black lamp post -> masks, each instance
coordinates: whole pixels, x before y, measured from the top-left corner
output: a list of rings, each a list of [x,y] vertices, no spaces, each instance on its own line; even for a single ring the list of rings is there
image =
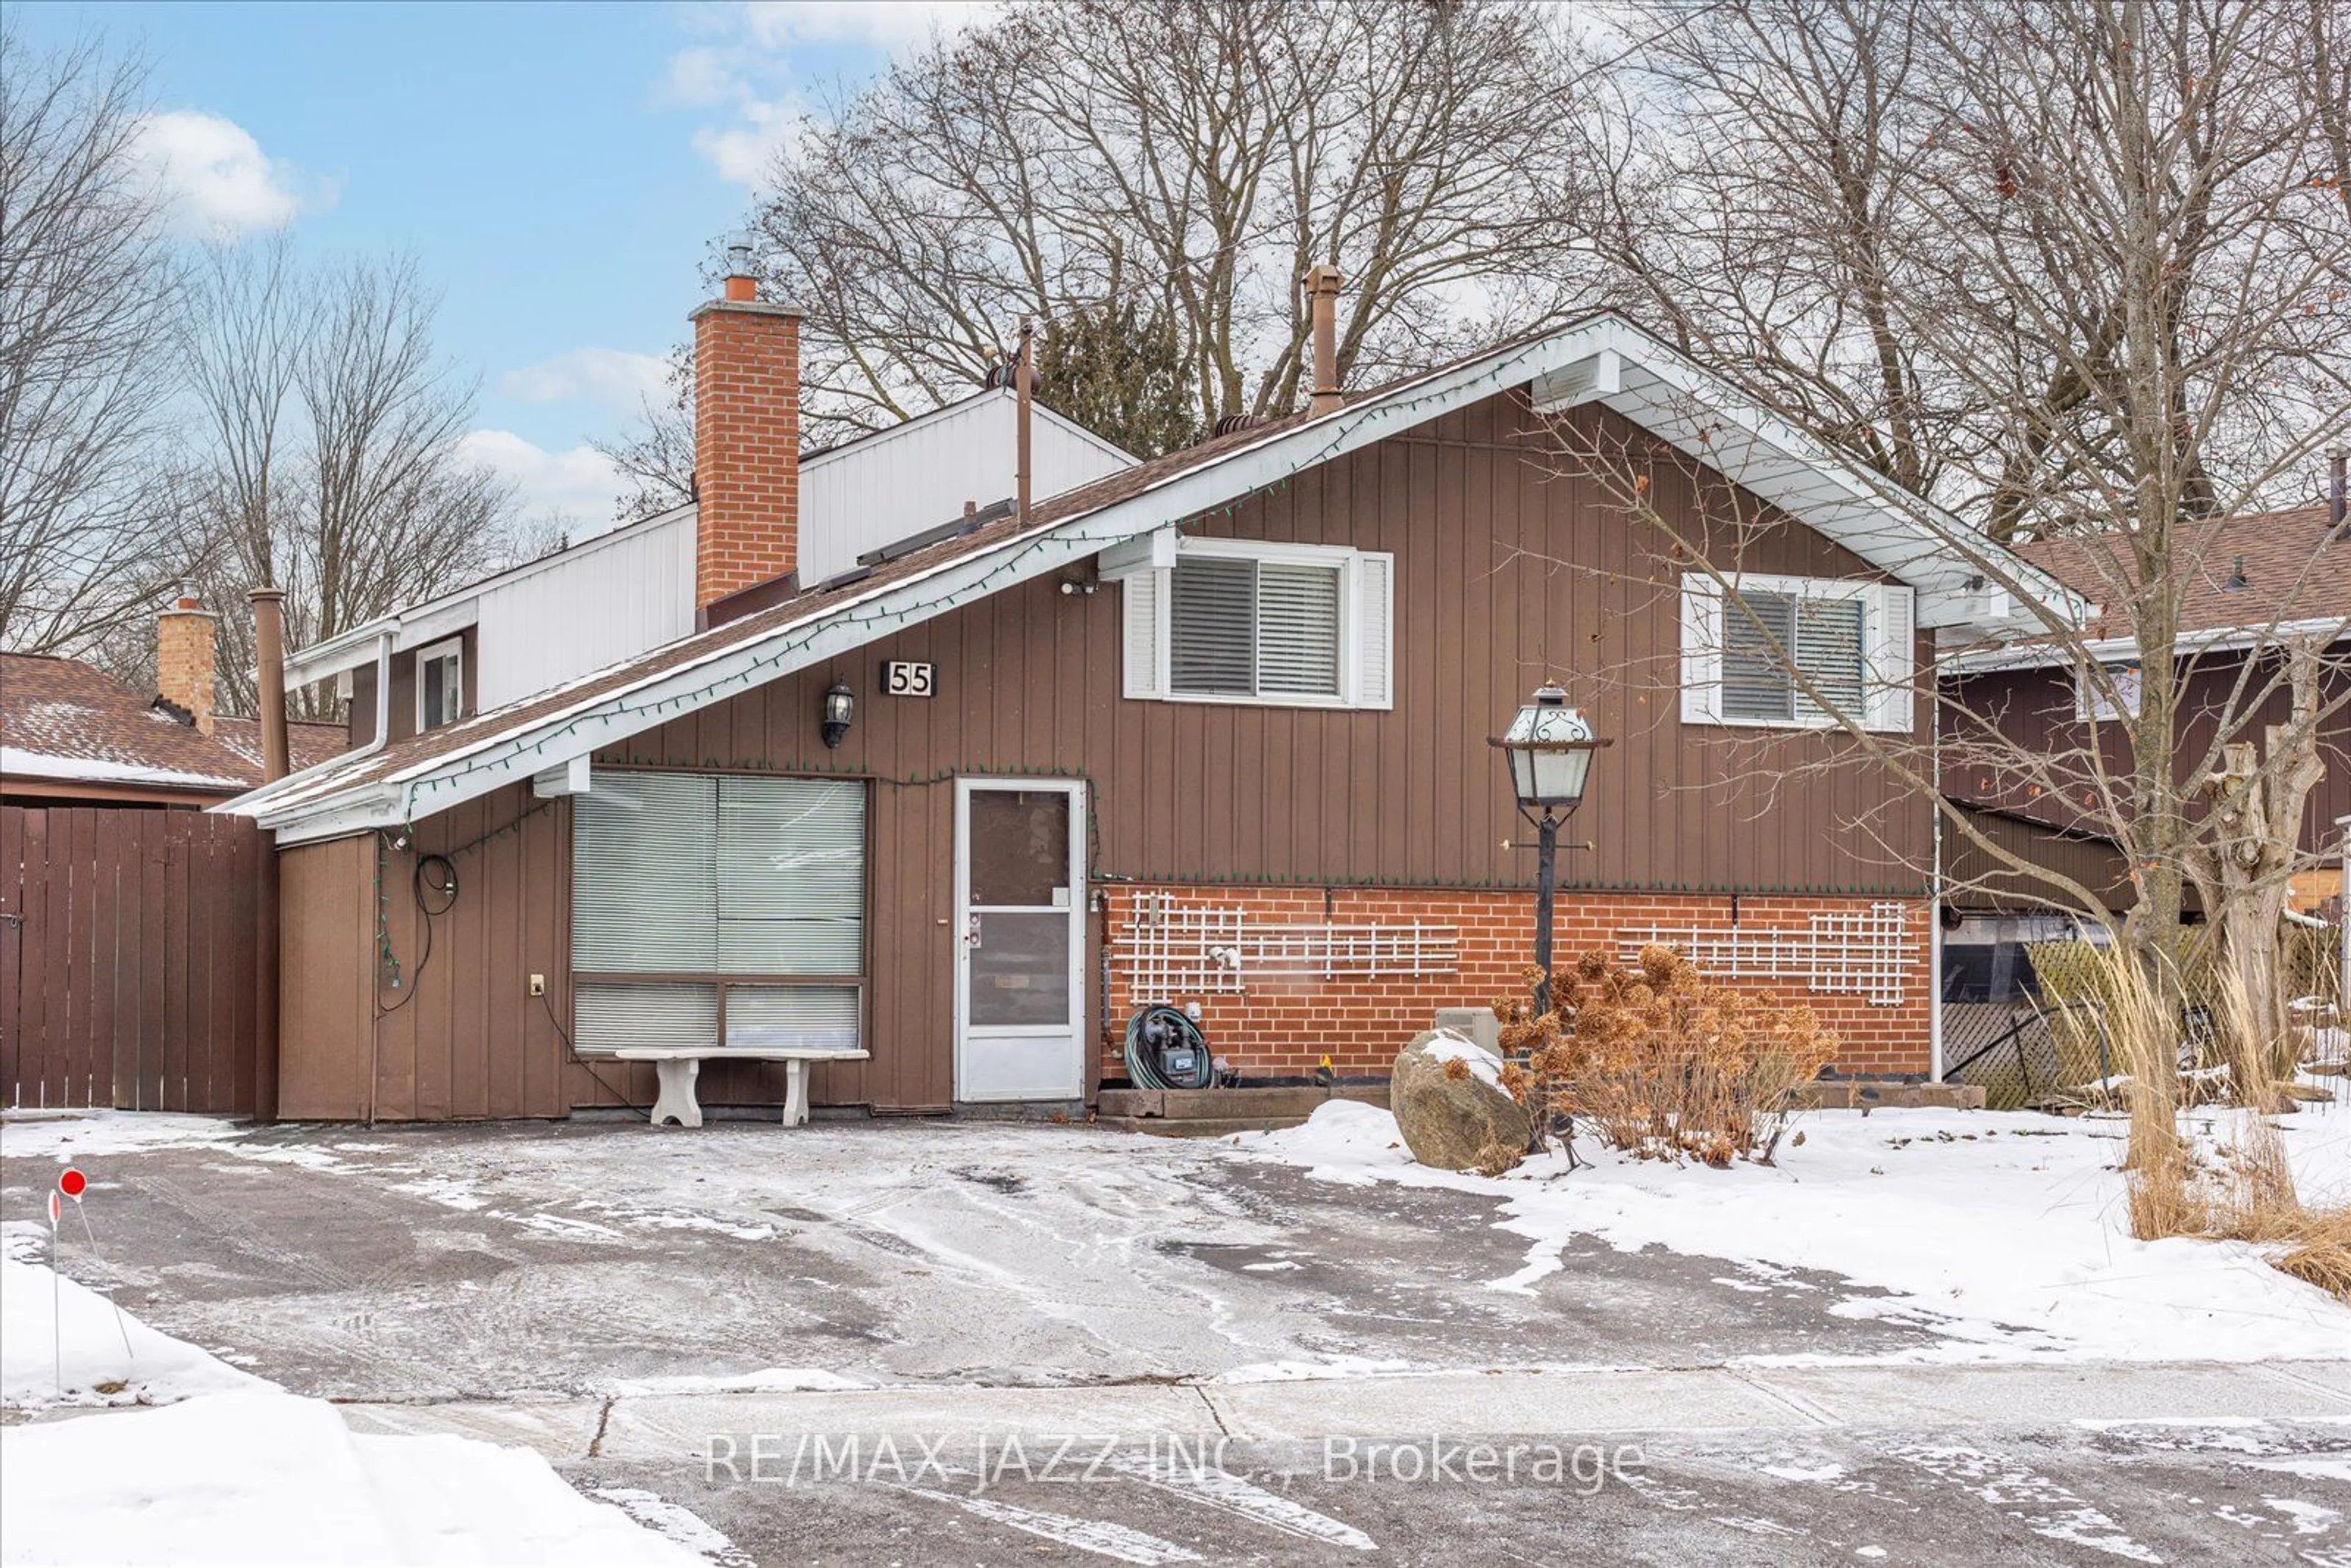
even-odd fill
[[[1489,745],[1503,751],[1518,809],[1538,833],[1538,894],[1535,959],[1541,975],[1534,997],[1537,1016],[1550,1009],[1555,869],[1559,828],[1579,807],[1585,792],[1593,752],[1614,742],[1596,737],[1590,720],[1581,710],[1568,706],[1565,690],[1555,683],[1546,683],[1518,713],[1504,737],[1489,740]]]

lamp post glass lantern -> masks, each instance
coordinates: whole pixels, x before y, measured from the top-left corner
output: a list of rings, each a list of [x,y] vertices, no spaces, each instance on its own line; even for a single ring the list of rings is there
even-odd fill
[[[1559,827],[1579,808],[1586,791],[1593,752],[1613,743],[1598,737],[1587,716],[1567,704],[1567,693],[1557,683],[1545,683],[1519,712],[1503,737],[1489,742],[1502,752],[1520,813],[1537,830],[1538,865],[1535,961],[1541,975],[1533,995],[1537,1015],[1550,1010],[1556,854]]]

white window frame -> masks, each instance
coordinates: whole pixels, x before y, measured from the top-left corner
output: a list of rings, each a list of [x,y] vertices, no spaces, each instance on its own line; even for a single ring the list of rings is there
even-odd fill
[[[1130,699],[1199,705],[1337,710],[1391,709],[1394,705],[1394,555],[1346,547],[1185,537],[1179,539],[1177,556],[1314,566],[1340,571],[1339,691],[1334,696],[1296,693],[1249,694],[1177,692],[1172,686],[1173,567],[1150,568],[1123,578],[1126,674],[1124,695]]]
[[[1722,616],[1747,612],[1728,597],[1729,591],[1786,594],[1819,601],[1860,601],[1864,607],[1864,686],[1862,727],[1874,732],[1909,734],[1916,727],[1912,685],[1916,674],[1916,620],[1914,591],[1906,585],[1855,580],[1740,572],[1726,585],[1707,572],[1693,570],[1683,574],[1680,636],[1683,723],[1728,727],[1794,730],[1841,729],[1841,722],[1823,712],[1804,713],[1802,689],[1796,689],[1797,714],[1790,718],[1729,716],[1721,712]]]
[[[414,655],[413,678],[416,732],[426,733],[424,670],[428,663],[446,659],[453,660],[457,712],[439,725],[429,727],[441,727],[469,716],[465,707],[463,636],[449,638],[419,649]]]
[[[2101,666],[2114,687],[2127,700],[2127,711],[2117,711],[2089,672],[2077,668],[2074,674],[2076,722],[2122,723],[2137,718],[2143,698],[2143,667],[2137,660],[2102,663]]]

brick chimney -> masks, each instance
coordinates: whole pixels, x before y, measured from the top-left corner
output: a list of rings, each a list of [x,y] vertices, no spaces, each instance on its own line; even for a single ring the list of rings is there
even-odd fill
[[[216,622],[214,615],[201,609],[197,598],[183,595],[172,608],[159,614],[157,635],[157,689],[160,697],[191,716],[195,728],[208,736],[214,730]]]
[[[698,503],[696,612],[706,612],[714,602],[794,571],[798,560],[799,312],[789,306],[760,300],[747,242],[730,244],[723,296],[695,309],[695,470]]]

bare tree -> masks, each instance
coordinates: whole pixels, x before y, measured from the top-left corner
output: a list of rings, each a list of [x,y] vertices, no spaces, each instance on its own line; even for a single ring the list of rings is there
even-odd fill
[[[2225,5],[2193,0],[2074,0],[1959,8],[1870,6],[1893,30],[1855,34],[1855,6],[1792,3],[1762,8],[1816,47],[1893,50],[1907,74],[1892,118],[1907,127],[1902,218],[1875,227],[1887,320],[1911,362],[1938,367],[1920,385],[1949,385],[1958,433],[1922,467],[1967,515],[1919,510],[1947,552],[2027,612],[2029,639],[2069,674],[2094,717],[2077,732],[1986,710],[1965,683],[1938,679],[1991,655],[1947,647],[1953,669],[1923,671],[1919,690],[1942,706],[1940,770],[1919,743],[1871,731],[1836,685],[1815,679],[1784,626],[1740,589],[1740,541],[1774,522],[1724,486],[1703,528],[1674,522],[1646,501],[1652,449],[1584,445],[1573,455],[1684,563],[1716,581],[1743,632],[1834,726],[1938,805],[1946,831],[2093,918],[2105,918],[2104,890],[2089,888],[1985,835],[1948,779],[1996,801],[2037,800],[2117,845],[2137,895],[2119,933],[2172,998],[2179,996],[2183,887],[2192,866],[2250,995],[2273,998],[2275,898],[2301,859],[2267,831],[2257,863],[2244,864],[2249,816],[2299,821],[2314,735],[2351,703],[2337,626],[2302,653],[2291,615],[2247,612],[2236,632],[2252,652],[2218,663],[2188,629],[2190,601],[2227,588],[2235,566],[2221,519],[2301,495],[2313,455],[2346,438],[2343,204],[2327,181],[2325,101],[2297,85],[2317,39],[2342,49],[2340,9]],[[2065,569],[2085,603],[2052,602],[1998,539],[2035,533],[2074,541]],[[2304,514],[2263,601],[2298,605],[2336,544]],[[1872,411],[1873,437],[1844,444],[1865,458],[1892,427],[1890,396]],[[1782,410],[1791,400],[1758,375],[1758,394]],[[1822,214],[1822,230],[1848,233],[1847,210]],[[2301,613],[2343,617],[2351,606],[2320,603]],[[2240,897],[2272,913],[2241,919]],[[2270,732],[2282,700],[2293,717]]]
[[[629,430],[614,438],[591,440],[590,445],[611,462],[626,486],[614,501],[614,521],[628,522],[653,517],[695,498],[692,349],[681,346],[670,354],[664,377],[665,390],[662,397],[643,396],[638,418]]]
[[[11,26],[0,27],[0,644],[40,652],[84,646],[148,610],[167,581],[153,436],[166,398],[181,283],[151,177],[134,154],[144,75],[136,66],[109,59],[92,40],[38,56]]]
[[[191,575],[212,603],[235,607],[253,585],[285,588],[288,643],[304,647],[478,574],[509,550],[510,487],[456,450],[472,419],[473,392],[435,352],[431,335],[436,303],[408,261],[348,264],[317,277],[304,276],[283,248],[216,259],[208,270],[189,378],[204,430],[183,540]],[[249,632],[239,614],[224,616],[223,694],[233,707],[252,702]],[[302,693],[290,706],[304,715],[332,716],[331,692]]]
[[[1035,312],[1045,325],[1129,303],[1173,325],[1197,427],[1228,413],[1288,412],[1299,400],[1307,321],[1296,281],[1311,263],[1334,262],[1351,277],[1339,350],[1343,373],[1375,374],[1547,316],[1562,302],[1552,283],[1563,210],[1562,55],[1543,8],[1524,3],[1430,6],[1413,0],[1263,5],[1197,0],[1140,7],[1088,1],[1029,5],[898,66],[880,83],[813,121],[778,162],[757,226],[778,294],[804,307],[804,378],[812,431],[872,428],[933,405],[972,385],[1018,312]]]

